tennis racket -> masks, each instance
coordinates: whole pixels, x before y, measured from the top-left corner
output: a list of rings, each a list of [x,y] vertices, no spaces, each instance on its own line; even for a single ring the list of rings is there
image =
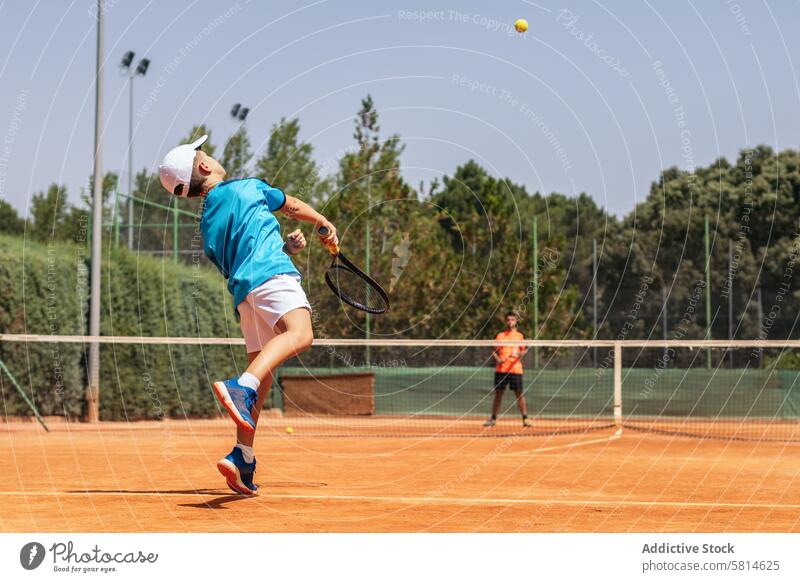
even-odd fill
[[[336,296],[343,302],[357,309],[373,314],[381,314],[386,312],[389,307],[388,295],[382,287],[373,279],[356,266],[342,254],[337,244],[329,244],[328,249],[332,256],[332,261],[325,274],[326,283]],[[329,233],[329,229],[323,226],[317,230],[320,235],[325,236]]]

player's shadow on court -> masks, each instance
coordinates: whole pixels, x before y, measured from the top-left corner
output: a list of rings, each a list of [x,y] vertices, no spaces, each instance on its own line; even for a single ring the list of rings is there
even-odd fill
[[[181,507],[186,507],[206,509],[228,509],[225,504],[233,501],[252,500],[257,500],[259,496],[244,495],[238,494],[226,494],[211,500],[195,503],[191,503],[177,504]],[[261,485],[266,490],[284,487],[295,487],[299,486],[315,488],[328,486],[325,482],[307,482],[303,483],[291,482],[268,482]],[[198,493],[219,494],[220,490],[198,490]]]
[[[250,501],[257,499],[257,496],[237,494],[225,494],[210,500],[196,503],[181,503],[177,505],[181,507],[218,510],[216,509],[228,509],[225,504],[236,501],[241,501],[245,500]]]
[[[129,495],[133,496],[142,495],[179,495],[183,496],[190,495],[213,495],[218,496],[213,499],[206,501],[202,501],[195,503],[181,503],[177,506],[206,509],[227,509],[226,504],[231,502],[252,499],[257,497],[238,494],[228,493],[220,489],[194,489],[172,490],[127,490],[115,489],[113,490],[73,490],[66,492],[71,494],[116,495]]]
[[[224,489],[193,489],[171,490],[142,490],[120,489],[113,489],[103,490],[97,489],[93,490],[85,489],[79,490],[71,490],[66,492],[72,494],[95,494],[100,495],[104,494],[115,495],[123,494],[138,495],[191,495],[195,494],[200,495],[214,495],[224,493]]]
[[[190,489],[168,490],[139,490],[127,489],[92,490],[84,489],[66,491],[70,494],[114,495],[147,496],[167,496],[171,495],[190,496],[216,496],[215,498],[194,503],[179,503],[178,507],[184,507],[206,509],[228,509],[225,504],[237,501],[258,499],[258,496],[235,494],[223,489]],[[270,482],[263,484],[265,490],[277,488],[294,488],[298,487],[313,488],[326,487],[328,483],[320,482]]]

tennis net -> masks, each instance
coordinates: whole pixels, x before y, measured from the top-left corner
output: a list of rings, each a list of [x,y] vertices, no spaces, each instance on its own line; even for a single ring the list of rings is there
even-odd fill
[[[482,426],[492,413],[495,378],[492,341],[318,340],[310,350],[286,362],[279,370],[258,425],[261,433],[286,435],[286,427],[293,428],[292,436],[536,436],[622,429],[686,437],[800,442],[800,342],[718,342],[576,341],[522,342],[529,349],[523,357],[523,397],[532,426],[523,428],[516,394],[505,389],[495,427]],[[163,338],[103,337],[101,341],[100,418],[105,429],[158,428],[225,433],[232,430],[208,388],[213,381],[239,375],[247,366],[241,338]],[[89,338],[74,336],[0,336],[0,357],[38,411],[47,419],[80,420],[85,414],[86,357]],[[4,377],[0,382],[8,428],[16,419],[32,415],[31,408]],[[65,423],[88,431],[92,425]]]

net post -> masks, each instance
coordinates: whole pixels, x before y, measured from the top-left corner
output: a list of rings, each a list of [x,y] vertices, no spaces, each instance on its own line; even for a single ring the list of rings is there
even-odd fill
[[[613,349],[614,353],[614,372],[613,376],[614,390],[614,421],[619,430],[622,426],[622,345],[621,341],[615,341]]]

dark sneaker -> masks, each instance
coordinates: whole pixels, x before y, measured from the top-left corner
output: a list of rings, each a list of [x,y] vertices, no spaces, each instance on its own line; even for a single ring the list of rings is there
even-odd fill
[[[226,479],[227,485],[235,492],[247,495],[255,495],[258,489],[257,485],[253,485],[253,479],[256,467],[256,462],[255,457],[252,463],[246,463],[243,457],[243,453],[238,447],[234,447],[231,452],[217,463],[217,467],[219,471]]]

